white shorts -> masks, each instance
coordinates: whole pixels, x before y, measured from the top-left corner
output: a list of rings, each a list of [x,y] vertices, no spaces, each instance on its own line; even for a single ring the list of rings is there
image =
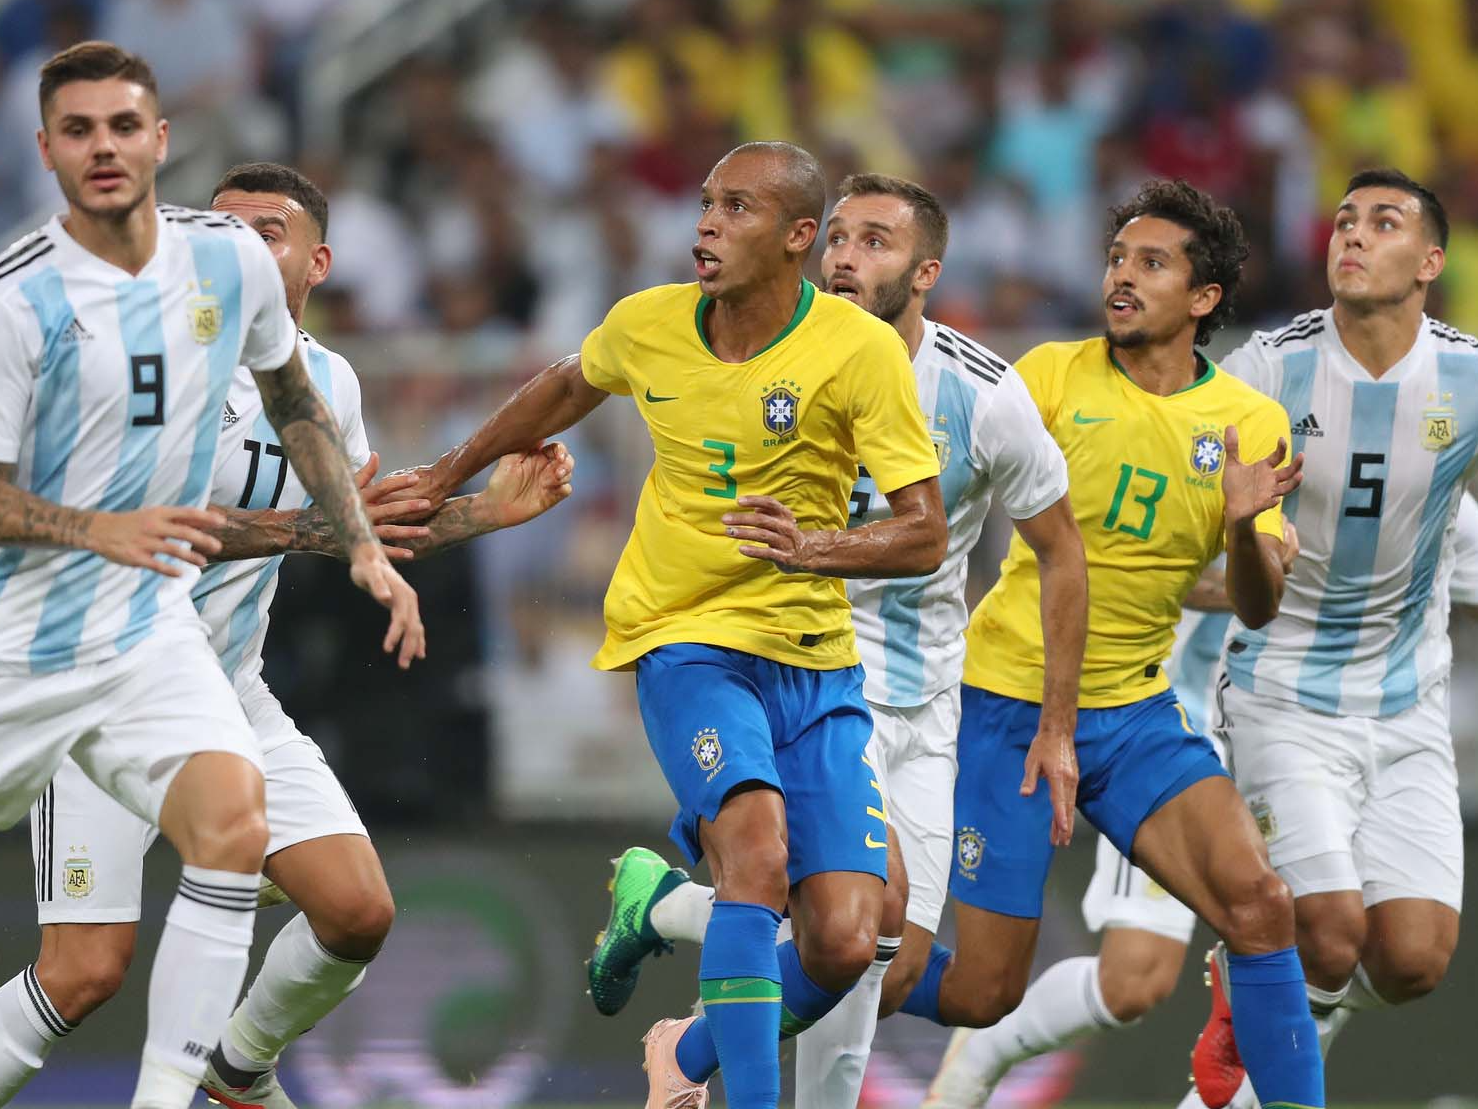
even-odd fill
[[[1335,891],[1360,891],[1367,906],[1397,898],[1435,900],[1461,911],[1463,872],[1463,834],[1445,680],[1429,688],[1415,705],[1391,717],[1331,716],[1285,700],[1252,694],[1222,679],[1220,686],[1221,721],[1234,777],[1268,843],[1271,861],[1296,896]]]
[[[140,918],[143,858],[158,830],[120,806],[95,786],[73,761],[66,760],[32,811],[32,842],[39,924],[136,922]],[[366,829],[317,745],[299,731],[261,680],[241,698],[259,741],[266,785],[266,809],[269,828],[268,856],[300,842],[337,834],[367,835]]]
[[[1095,870],[1082,903],[1084,920],[1090,931],[1098,932],[1108,928],[1125,928],[1146,931],[1188,944],[1195,926],[1195,914],[1172,896],[1144,871],[1130,863],[1105,836],[1099,835]]]
[[[91,779],[139,819],[155,823],[174,776],[189,757],[204,750],[236,753],[260,767],[259,749],[241,706],[197,620],[164,625],[132,649],[104,662],[49,674],[0,674],[0,828],[15,824],[44,790],[69,754]]]
[[[957,768],[956,751],[960,718],[959,686],[942,691],[920,706],[895,707],[869,702],[875,728],[867,749],[887,803],[889,821],[898,836],[910,884],[906,920],[932,933],[937,931],[947,893],[954,838],[953,801]]]

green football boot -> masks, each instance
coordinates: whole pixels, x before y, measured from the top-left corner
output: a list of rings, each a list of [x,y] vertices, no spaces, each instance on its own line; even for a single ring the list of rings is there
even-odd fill
[[[609,1016],[617,1014],[626,1004],[635,990],[642,960],[649,954],[670,953],[674,948],[653,929],[650,918],[651,907],[674,888],[691,880],[685,870],[670,866],[661,856],[646,848],[632,847],[614,860],[615,872],[607,887],[612,892],[612,906],[606,927],[596,936],[596,949],[587,964],[589,992],[599,1013]]]

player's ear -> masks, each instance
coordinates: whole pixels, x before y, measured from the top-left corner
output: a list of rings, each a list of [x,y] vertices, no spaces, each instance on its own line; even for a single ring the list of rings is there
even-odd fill
[[[167,119],[160,118],[157,123],[157,130],[158,144],[156,152],[156,165],[161,165],[166,161],[168,153],[169,123]]]
[[[320,286],[327,278],[332,266],[332,251],[328,244],[320,242],[313,247],[310,253],[310,265],[307,277],[310,288]]]
[[[927,293],[935,286],[942,270],[942,263],[937,259],[928,259],[917,264],[915,268],[912,286],[914,293]]]
[[[819,232],[819,224],[816,219],[810,217],[793,220],[790,224],[785,246],[789,252],[806,256],[812,248]]]
[[[1193,318],[1200,319],[1210,315],[1219,304],[1222,298],[1223,290],[1219,284],[1213,283],[1192,289],[1192,298],[1190,310]]]
[[[1430,284],[1438,278],[1445,267],[1445,250],[1434,243],[1429,246],[1426,254],[1419,268],[1417,278],[1420,284]]]

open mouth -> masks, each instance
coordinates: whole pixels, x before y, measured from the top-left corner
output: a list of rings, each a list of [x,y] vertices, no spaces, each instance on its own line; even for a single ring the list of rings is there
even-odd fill
[[[827,288],[828,293],[846,298],[855,302],[860,300],[861,290],[859,286],[850,280],[839,278],[833,278]]]
[[[711,252],[696,246],[692,250],[695,261],[696,274],[701,281],[715,276],[722,262]]]
[[[1127,294],[1120,293],[1112,296],[1105,302],[1111,316],[1115,318],[1127,318],[1144,307],[1136,298]]]

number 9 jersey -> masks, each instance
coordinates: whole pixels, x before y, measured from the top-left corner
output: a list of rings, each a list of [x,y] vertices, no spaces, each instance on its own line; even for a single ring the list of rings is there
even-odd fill
[[[1070,497],[1085,547],[1089,594],[1088,627],[1079,697],[1081,708],[1107,708],[1141,701],[1170,687],[1164,671],[1185,594],[1225,545],[1223,481],[1226,426],[1237,425],[1244,463],[1271,453],[1280,437],[1291,442],[1288,418],[1277,403],[1197,355],[1201,373],[1191,385],[1168,397],[1141,390],[1113,360],[1105,338],[1079,342],[1043,344],[1015,364],[1068,463]],[[999,580],[973,613],[968,632],[964,683],[1001,695],[1039,703],[1042,696],[1044,661],[1038,564],[1029,546],[1015,534]],[[1281,539],[1283,515],[1277,506],[1257,517],[1257,530]]]
[[[859,662],[842,579],[782,571],[772,563],[740,554],[741,541],[727,535],[722,519],[745,494],[774,496],[791,511],[801,529],[845,530],[860,460],[883,494],[939,474],[938,457],[920,411],[918,392],[906,347],[894,328],[841,297],[829,296],[805,281],[791,322],[770,344],[743,363],[725,363],[710,351],[703,328],[710,301],[695,284],[660,286],[620,300],[581,346],[582,373],[595,388],[633,397],[653,439],[655,460],[642,489],[633,528],[606,596],[607,640],[593,661],[602,669],[625,668],[656,647],[683,642],[722,647],[813,670],[836,670]]]

